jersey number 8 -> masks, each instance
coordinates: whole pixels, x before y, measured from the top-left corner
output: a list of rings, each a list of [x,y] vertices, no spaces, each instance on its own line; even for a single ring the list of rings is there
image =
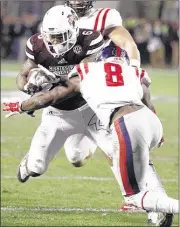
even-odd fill
[[[112,63],[106,63],[104,64],[104,68],[106,75],[106,85],[109,86],[123,86],[124,84],[124,82],[122,74],[122,69],[120,65]]]

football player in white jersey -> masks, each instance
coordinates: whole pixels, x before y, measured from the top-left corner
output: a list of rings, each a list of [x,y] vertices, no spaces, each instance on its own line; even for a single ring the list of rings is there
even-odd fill
[[[78,24],[80,28],[86,28],[101,32],[105,41],[105,45],[116,45],[117,50],[117,54],[121,52],[119,47],[126,50],[131,60],[131,64],[138,66],[140,66],[140,55],[136,45],[133,39],[129,33],[122,25],[122,19],[120,13],[116,9],[104,8],[95,9],[94,6],[95,0],[87,0],[71,1],[65,0],[65,4],[74,9],[77,14],[79,18]],[[95,144],[84,135],[80,135],[76,134],[69,137],[66,141],[64,146],[67,157],[70,161],[77,155],[75,154],[80,154],[84,153],[85,154],[80,156],[85,157],[91,157],[94,153],[97,147]],[[84,165],[85,160],[81,159],[83,160],[79,160],[80,165]],[[135,208],[130,207],[131,210]]]
[[[112,57],[98,63],[82,63],[77,66],[69,76],[70,79],[67,83],[68,87],[57,87],[56,94],[52,94],[45,92],[38,95],[17,105],[7,104],[7,110],[12,110],[16,105],[16,110],[22,112],[22,109],[26,111],[41,108],[42,103],[53,101],[54,97],[63,98],[71,93],[80,91],[90,106],[102,121],[109,131],[110,128],[112,135],[112,143],[110,155],[112,159],[113,171],[116,178],[120,186],[123,195],[127,203],[143,209],[149,212],[150,211],[160,212],[156,223],[157,226],[171,226],[173,215],[179,213],[178,205],[179,201],[168,197],[166,193],[149,189],[146,184],[149,161],[149,153],[154,147],[158,145],[161,139],[163,130],[160,120],[149,108],[153,110],[153,106],[150,100],[150,96],[148,88],[142,82],[145,74],[142,74],[141,70],[131,66],[121,57]],[[145,100],[148,108],[143,104],[142,100]],[[109,51],[115,56],[114,51]]]
[[[75,10],[79,17],[79,27],[93,29],[101,32],[107,45],[114,45],[115,43],[116,49],[116,55],[120,55],[121,50],[119,47],[125,50],[128,54],[130,60],[130,64],[134,66],[140,66],[140,54],[134,41],[132,37],[128,31],[123,27],[122,23],[122,19],[120,13],[116,9],[104,8],[94,8],[95,0],[79,0],[75,1],[71,0],[66,0],[65,3],[69,6]],[[95,151],[96,146],[89,140],[85,136],[75,135],[69,137],[65,143],[65,151],[68,158],[70,161],[71,156],[76,157],[75,153],[79,150],[78,154],[84,152],[88,154],[88,150],[92,155]],[[150,160],[149,167],[149,181],[153,185],[152,187],[161,189],[164,191],[162,184],[159,182],[159,178],[156,173],[155,169],[152,162]],[[120,207],[120,210],[133,211],[139,211],[135,207],[125,204]],[[153,217],[151,213],[148,213],[148,223],[154,222],[151,217]],[[81,160],[81,165],[83,165],[83,160]],[[148,80],[147,87],[149,84]],[[81,140],[77,137],[79,136]]]
[[[71,0],[65,0],[65,3],[69,6],[75,10],[79,17],[79,27],[82,28],[87,28],[95,30],[100,31],[104,38],[107,42],[107,46],[109,43],[111,39],[115,45],[122,48],[123,49],[127,52],[130,59],[130,64],[133,65],[140,66],[140,54],[136,45],[132,37],[128,31],[123,27],[122,23],[122,19],[120,14],[116,9],[104,8],[97,8],[99,9],[94,8],[94,6],[95,0],[79,0],[75,1]]]

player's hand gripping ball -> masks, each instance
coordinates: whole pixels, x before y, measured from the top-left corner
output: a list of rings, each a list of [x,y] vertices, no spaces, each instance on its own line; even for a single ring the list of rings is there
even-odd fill
[[[36,93],[43,90],[49,90],[52,86],[52,82],[48,75],[42,70],[39,68],[33,68],[35,69],[31,69],[27,77],[27,83],[24,87],[24,91],[29,94],[32,95],[35,93]]]

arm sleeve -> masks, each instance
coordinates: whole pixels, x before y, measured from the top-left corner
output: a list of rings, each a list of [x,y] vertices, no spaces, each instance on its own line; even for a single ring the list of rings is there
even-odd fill
[[[110,9],[110,10],[107,15],[105,26],[106,31],[107,30],[114,27],[121,26],[122,26],[122,19],[120,13],[115,9]]]
[[[141,68],[139,68],[139,72],[141,83],[147,86],[148,88],[151,84],[151,80],[149,76],[148,75],[147,71]]]
[[[87,56],[98,53],[104,46],[104,42],[103,37],[100,32],[94,31],[96,32],[93,32],[90,36],[89,34],[87,42],[88,46],[87,44],[87,49],[86,56]]]
[[[32,38],[31,36],[27,41],[25,49],[26,56],[30,59],[34,61],[35,61],[35,54],[33,49],[33,45]]]

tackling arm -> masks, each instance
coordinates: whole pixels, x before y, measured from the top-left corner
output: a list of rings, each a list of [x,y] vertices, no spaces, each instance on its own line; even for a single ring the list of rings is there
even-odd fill
[[[79,92],[79,83],[80,81],[78,77],[73,77],[73,78],[66,82],[66,86],[58,86],[49,91],[45,92],[39,92],[34,95],[29,99],[26,100],[22,102],[21,106],[21,110],[24,111],[32,111],[47,107],[47,106],[52,105],[58,102],[60,102],[69,95],[73,93]]]
[[[123,49],[127,52],[130,59],[130,64],[136,66],[140,66],[140,54],[136,44],[135,43],[132,37],[128,31],[123,26],[120,26],[113,28],[110,30],[108,35],[111,40],[118,46]]]
[[[142,102],[151,110],[156,114],[156,112],[154,106],[151,101],[151,97],[149,89],[146,85],[142,84],[143,90],[143,95]],[[164,138],[163,135],[158,145],[158,147],[161,147],[163,145],[164,141]]]
[[[155,110],[154,106],[151,101],[151,95],[148,87],[144,84],[142,84],[143,92],[143,96],[142,101],[148,108],[154,112],[155,112]]]
[[[33,62],[35,61],[33,61],[28,58],[24,64],[23,65],[21,70],[17,76],[16,81],[17,86],[19,90],[23,91],[24,89],[24,87],[27,82],[27,78],[28,74],[31,69],[39,67]]]

